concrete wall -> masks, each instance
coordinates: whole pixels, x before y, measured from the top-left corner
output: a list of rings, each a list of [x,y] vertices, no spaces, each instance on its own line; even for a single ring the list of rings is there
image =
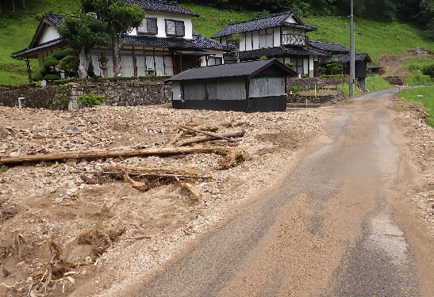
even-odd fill
[[[92,81],[76,82],[63,85],[51,85],[44,87],[26,87],[4,91],[0,91],[0,105],[13,107],[18,105],[18,97],[25,97],[24,103],[25,107],[34,108],[59,109],[75,109],[83,107],[77,98],[82,95],[88,95],[92,92],[99,95],[105,95],[105,105],[131,106],[144,105],[161,104],[170,102],[171,98],[171,93],[170,84],[166,85],[162,80],[155,81],[147,80],[133,80],[129,81],[104,81],[96,82]]]

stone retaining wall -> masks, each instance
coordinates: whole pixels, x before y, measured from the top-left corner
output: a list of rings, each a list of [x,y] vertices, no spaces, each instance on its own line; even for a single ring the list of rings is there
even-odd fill
[[[105,95],[104,105],[133,106],[159,104],[170,102],[171,98],[171,88],[170,84],[164,84],[163,80],[139,80],[117,81],[100,81],[96,82],[92,80],[75,82],[63,85],[50,85],[43,87],[26,87],[4,91],[0,91],[0,105],[13,107],[18,105],[18,97],[25,97],[23,103],[25,107],[36,108],[59,109],[75,109],[83,107],[77,98],[82,95],[88,95],[92,92],[99,95]]]
[[[307,78],[297,79],[291,78],[287,79],[287,83],[288,93],[292,86],[299,86],[303,87],[303,90],[306,91],[315,89],[315,87],[323,88],[324,86],[335,85],[341,85],[342,83],[346,83],[350,82],[348,77],[340,78],[328,78],[315,77],[311,78]]]
[[[292,94],[288,96],[288,103],[296,103],[305,104],[307,99],[307,103],[318,103],[316,104],[332,103],[332,104],[345,99],[345,95],[342,91],[338,91],[335,93],[324,95],[317,96],[313,95],[302,95],[298,93]]]

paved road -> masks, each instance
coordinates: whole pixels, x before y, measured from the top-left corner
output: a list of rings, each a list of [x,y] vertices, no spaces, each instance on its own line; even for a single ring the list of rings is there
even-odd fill
[[[399,182],[400,168],[399,150],[392,141],[394,129],[391,119],[391,100],[395,91],[384,91],[359,97],[350,104],[336,106],[331,111],[334,116],[329,122],[327,140],[318,140],[314,150],[305,155],[297,167],[286,179],[277,194],[263,199],[248,208],[208,237],[165,271],[148,282],[135,296],[155,297],[160,296],[170,297],[255,296],[261,297],[278,296],[421,296],[414,253],[400,225],[396,222],[393,201],[401,195],[403,189]]]

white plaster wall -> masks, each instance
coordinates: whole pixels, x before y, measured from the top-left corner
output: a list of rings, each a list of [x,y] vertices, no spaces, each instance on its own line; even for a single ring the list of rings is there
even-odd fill
[[[293,23],[297,23],[296,19],[292,16],[288,17],[285,21],[286,22]]]
[[[51,26],[48,26],[44,31],[40,40],[39,44],[41,44],[55,39],[60,38],[60,36],[55,27]]]
[[[314,77],[314,56],[309,56],[309,77]]]
[[[274,28],[274,47],[277,47],[281,45],[281,40],[280,27],[276,28]]]
[[[259,49],[259,32],[257,31],[253,31],[253,49]]]
[[[222,36],[224,37],[221,37],[221,43],[222,45],[226,45],[227,44],[227,40],[226,36]]]
[[[152,36],[161,37],[167,37],[166,33],[165,20],[168,19],[175,20],[184,21],[185,29],[185,34],[184,38],[189,39],[193,39],[193,30],[192,25],[191,16],[175,14],[164,13],[158,12],[146,12],[146,17],[153,18],[157,18],[157,20],[158,34]],[[138,29],[134,28],[133,29],[129,34],[129,35],[133,36],[137,36],[137,30]]]
[[[246,50],[248,51],[253,49],[252,46],[252,36],[251,32],[249,32],[245,34],[246,36]]]
[[[245,50],[246,44],[246,35],[245,33],[241,33],[240,35],[241,39],[240,46],[240,51],[243,50]]]
[[[181,86],[179,82],[172,82],[172,99],[175,100],[180,100],[182,99],[181,94]]]

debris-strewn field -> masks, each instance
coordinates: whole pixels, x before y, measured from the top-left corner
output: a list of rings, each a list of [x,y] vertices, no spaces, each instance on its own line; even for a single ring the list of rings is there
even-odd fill
[[[320,127],[328,116],[324,110],[310,110],[251,114],[228,112],[177,110],[164,106],[136,107],[100,107],[75,111],[54,111],[0,107],[0,160],[4,161],[0,168],[0,296],[118,296],[118,292],[138,279],[155,273],[181,249],[237,211],[237,207],[254,200],[257,193],[275,183],[297,152],[306,147],[309,140],[320,132]]]

